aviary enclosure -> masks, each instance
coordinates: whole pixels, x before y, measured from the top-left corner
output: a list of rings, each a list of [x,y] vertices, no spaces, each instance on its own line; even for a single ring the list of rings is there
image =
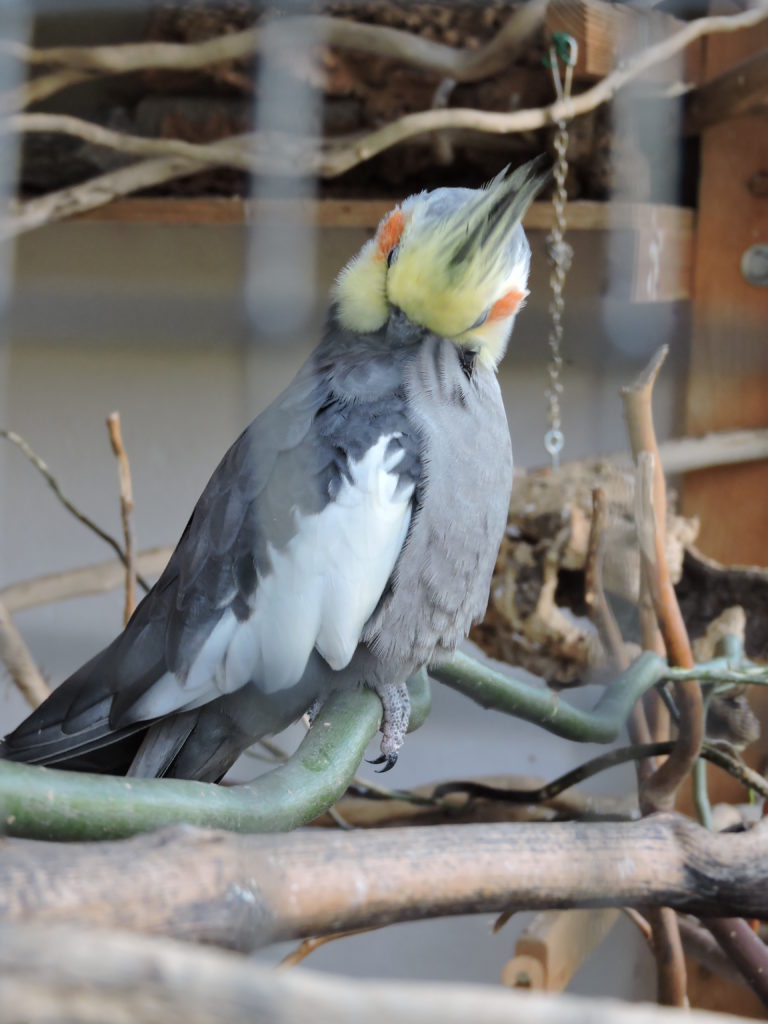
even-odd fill
[[[262,4],[243,2],[52,4],[5,1],[0,14],[0,108],[3,122],[0,391],[0,735],[8,733],[68,675],[112,639],[163,569],[208,476],[241,429],[285,387],[320,338],[333,279],[398,201],[426,189],[479,186],[543,153],[553,178],[523,219],[533,253],[528,298],[498,372],[515,456],[515,483],[486,616],[463,647],[410,679],[411,730],[394,771],[380,777],[362,758],[378,753],[382,703],[367,687],[331,694],[313,719],[250,748],[221,784],[92,774],[0,761],[0,1021],[340,1021],[395,1014],[403,1021],[672,1020],[685,1007],[762,1018],[768,1004],[768,832],[765,825],[767,597],[768,389],[768,8],[764,2],[553,0],[549,2]]]

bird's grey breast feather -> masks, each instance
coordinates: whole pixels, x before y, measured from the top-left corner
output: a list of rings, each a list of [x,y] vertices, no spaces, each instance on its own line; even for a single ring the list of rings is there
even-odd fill
[[[513,471],[511,445],[505,412],[495,372],[477,363],[468,379],[455,346],[448,339],[427,338],[409,366],[405,380],[409,413],[420,434],[422,473],[412,525],[387,596],[367,626],[365,638],[384,666],[403,664],[408,669],[426,663],[457,644],[485,613],[494,565],[506,524]]]

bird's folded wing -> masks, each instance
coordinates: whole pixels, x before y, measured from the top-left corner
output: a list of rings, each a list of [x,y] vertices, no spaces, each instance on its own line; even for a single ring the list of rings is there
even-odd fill
[[[300,681],[314,648],[334,671],[343,669],[352,659],[366,623],[381,599],[409,530],[414,483],[397,472],[404,455],[397,433],[381,435],[360,457],[335,455],[336,467],[322,504],[316,500],[294,501],[265,518],[265,503],[255,499],[244,512],[224,511],[222,520],[239,523],[229,549],[213,546],[180,603],[183,613],[180,634],[196,650],[192,659],[175,638],[173,622],[169,623],[168,671],[132,704],[126,720],[159,718],[181,708],[194,707],[253,682],[265,694],[289,688]],[[276,459],[268,488],[289,493],[295,489],[297,462],[305,472],[304,460],[284,453]],[[221,576],[236,582],[223,606],[212,595],[227,593]],[[327,475],[320,459],[313,468],[323,479]],[[283,474],[293,477],[294,485],[275,479]]]
[[[365,625],[386,590],[409,528],[418,446],[400,412],[394,415],[388,402],[384,413],[372,416],[364,401],[339,409],[318,377],[302,372],[282,398],[257,418],[229,450],[212,476],[163,575],[138,608],[122,635],[65,682],[7,741],[15,756],[26,760],[98,747],[107,737],[128,734],[144,723],[203,705],[252,683],[265,694],[292,687],[301,679],[314,649],[336,671],[350,663]]]

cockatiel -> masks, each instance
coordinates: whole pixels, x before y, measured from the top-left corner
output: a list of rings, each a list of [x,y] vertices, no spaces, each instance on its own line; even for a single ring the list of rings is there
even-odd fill
[[[117,639],[62,683],[0,746],[4,758],[82,770],[217,781],[252,742],[287,726],[335,689],[363,684],[376,690],[383,704],[381,759],[385,771],[394,764],[407,728],[410,709],[406,681],[417,670],[453,650],[485,612],[494,564],[504,530],[512,482],[512,451],[496,371],[526,292],[531,252],[520,221],[545,179],[533,163],[510,173],[505,170],[483,189],[443,188],[410,197],[391,212],[337,280],[322,341],[283,394],[255,419],[223,457],[202,495],[165,570]]]

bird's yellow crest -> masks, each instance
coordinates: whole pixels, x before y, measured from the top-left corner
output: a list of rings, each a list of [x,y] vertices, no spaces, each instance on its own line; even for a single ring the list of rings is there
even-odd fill
[[[523,214],[546,178],[533,174],[531,164],[508,176],[506,170],[483,189],[441,189],[411,197],[382,220],[376,234],[342,272],[335,287],[341,323],[350,330],[361,332],[377,330],[385,324],[393,306],[403,311],[410,320],[477,352],[480,360],[495,366],[503,355],[515,315],[526,297],[530,250],[520,224]]]

